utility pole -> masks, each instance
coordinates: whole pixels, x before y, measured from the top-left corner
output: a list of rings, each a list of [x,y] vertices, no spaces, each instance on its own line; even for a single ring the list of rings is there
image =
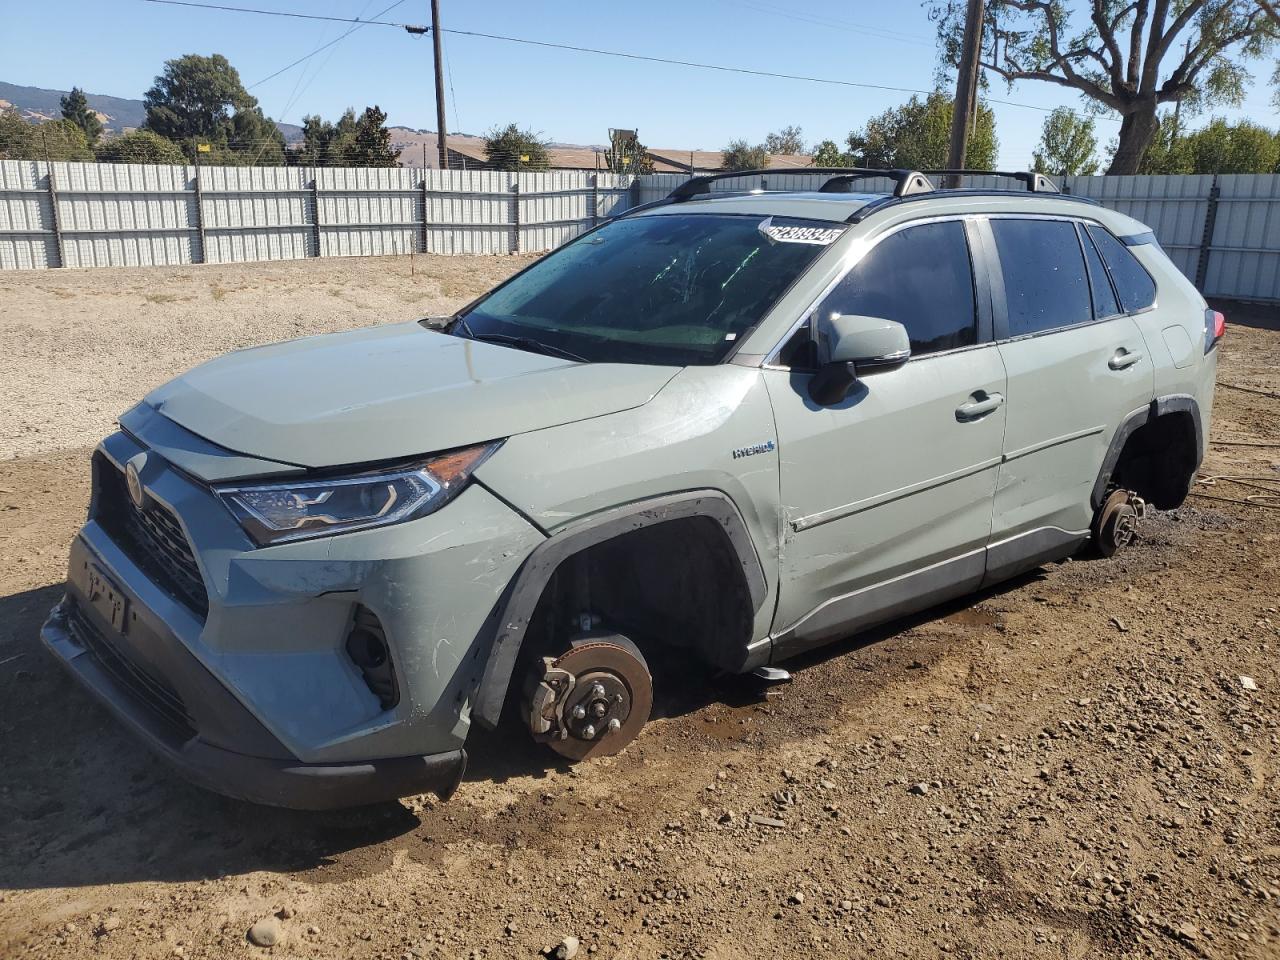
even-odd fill
[[[433,42],[437,125],[438,131],[437,135],[440,169],[448,169],[447,137],[444,87],[442,65],[442,46],[440,26],[439,0],[431,0],[431,29]]]
[[[951,169],[964,169],[969,136],[971,116],[976,117],[976,100],[978,67],[980,56],[985,8],[985,0],[968,0],[961,56],[959,65],[948,154],[947,167]],[[958,186],[960,181],[958,175],[948,178],[949,186]]]

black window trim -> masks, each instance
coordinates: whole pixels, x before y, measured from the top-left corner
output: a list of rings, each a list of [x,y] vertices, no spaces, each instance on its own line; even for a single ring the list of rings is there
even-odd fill
[[[1005,295],[1003,273],[990,224],[990,220],[1003,219],[1067,221],[1077,223],[1077,236],[1082,227],[1095,226],[1115,236],[1104,224],[1089,217],[1044,213],[1001,213],[984,214],[980,218],[984,241],[988,246],[988,268],[991,276],[993,317],[995,334],[994,342],[1001,344],[1033,339],[1140,315],[1158,308],[1159,286],[1152,276],[1152,281],[1156,288],[1156,297],[1150,305],[1137,311],[1124,312],[1121,298],[1116,293],[1116,299],[1121,308],[1121,313],[1072,324],[1015,336],[1009,335],[1007,304]],[[1115,290],[1114,282],[1110,280],[1110,268],[1099,250],[1099,256],[1108,272],[1108,278]],[[1090,308],[1092,316],[1092,290],[1090,290]],[[1085,262],[1086,279],[1089,275],[1087,262]],[[1150,272],[1139,262],[1149,277]],[[1080,256],[1085,260],[1083,247]]]
[[[1156,309],[1159,300],[1160,284],[1143,263],[1131,252],[1133,247],[1155,242],[1154,232],[1150,231],[1146,233],[1127,237],[1120,237],[1098,221],[1079,218],[1085,234],[1089,235],[1088,226],[1096,227],[1109,235],[1123,245],[1134,261],[1150,279],[1155,292],[1151,304],[1137,310],[1121,312],[1120,316],[1137,316]],[[1124,305],[1112,273],[1111,265],[1090,235],[1089,242],[1094,243],[1094,247],[1103,263],[1111,280],[1117,302],[1123,311]],[[1138,238],[1143,242],[1135,243],[1128,242]]]
[[[872,237],[860,254],[843,265],[838,273],[800,313],[800,317],[765,355],[760,365],[765,370],[793,371],[791,366],[779,362],[779,355],[801,329],[810,324],[818,309],[827,298],[866,257],[884,240],[906,229],[934,223],[959,221],[963,224],[968,245],[975,299],[976,343],[911,357],[907,363],[923,362],[931,359],[984,348],[996,342],[994,335],[994,294],[990,264],[990,253],[979,231],[978,223],[987,215],[972,213],[925,216],[899,222]],[[808,374],[814,371],[798,366],[793,372]]]
[[[1084,257],[1087,277],[1089,281],[1094,321],[1109,320],[1125,316],[1123,306],[1111,274],[1110,266],[1088,233],[1087,224],[1082,221],[1076,221],[1077,239],[1081,246]],[[1100,316],[1097,311],[1098,305],[1094,290],[1094,273],[1087,250],[1092,250],[1102,267],[1103,275],[1102,280],[1112,292],[1112,298],[1118,308],[1117,312]]]

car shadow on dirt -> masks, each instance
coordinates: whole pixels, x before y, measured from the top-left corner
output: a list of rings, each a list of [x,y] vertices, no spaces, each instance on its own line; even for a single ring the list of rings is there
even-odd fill
[[[0,891],[141,881],[185,881],[261,870],[291,872],[327,866],[343,853],[411,833],[421,821],[401,803],[327,813],[306,813],[261,807],[225,798],[189,785],[129,735],[70,678],[38,641],[39,626],[62,592],[57,585],[0,597],[0,850]]]
[[[147,881],[184,881],[256,871],[299,872],[336,865],[343,854],[409,835],[423,823],[405,804],[391,803],[359,809],[318,813],[281,810],[234,801],[192,786],[139,744],[66,675],[38,641],[39,624],[60,595],[60,587],[49,586],[0,598],[0,830],[0,891]],[[735,707],[764,701],[769,686],[754,678],[692,670],[668,659],[656,668],[660,696],[654,716],[676,719],[715,703]],[[466,780],[499,782],[566,769],[565,762],[506,718],[497,731],[475,730],[467,746],[473,760]],[[799,683],[808,667],[887,640],[929,620],[945,617],[1035,578],[1032,574],[988,591],[835,643],[787,663]]]

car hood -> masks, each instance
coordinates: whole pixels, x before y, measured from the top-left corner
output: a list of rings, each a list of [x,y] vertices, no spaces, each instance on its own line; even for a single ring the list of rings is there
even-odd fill
[[[308,338],[231,353],[197,367],[153,391],[145,400],[165,417],[205,439],[240,454],[307,467],[323,467],[374,462],[434,452],[613,413],[646,404],[679,369],[647,365],[579,363],[433,332],[413,322]]]

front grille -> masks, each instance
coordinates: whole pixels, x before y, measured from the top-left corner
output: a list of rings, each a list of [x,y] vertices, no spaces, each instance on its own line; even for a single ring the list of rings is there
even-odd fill
[[[208,614],[208,595],[191,547],[176,517],[162,504],[151,499],[139,510],[129,496],[123,473],[101,457],[96,470],[99,486],[97,520],[116,543],[149,579],[201,617]]]
[[[141,667],[106,634],[97,627],[77,604],[70,603],[68,613],[68,623],[72,637],[117,683],[154,712],[171,730],[178,743],[184,742],[196,735],[195,726],[179,694],[167,683]]]

